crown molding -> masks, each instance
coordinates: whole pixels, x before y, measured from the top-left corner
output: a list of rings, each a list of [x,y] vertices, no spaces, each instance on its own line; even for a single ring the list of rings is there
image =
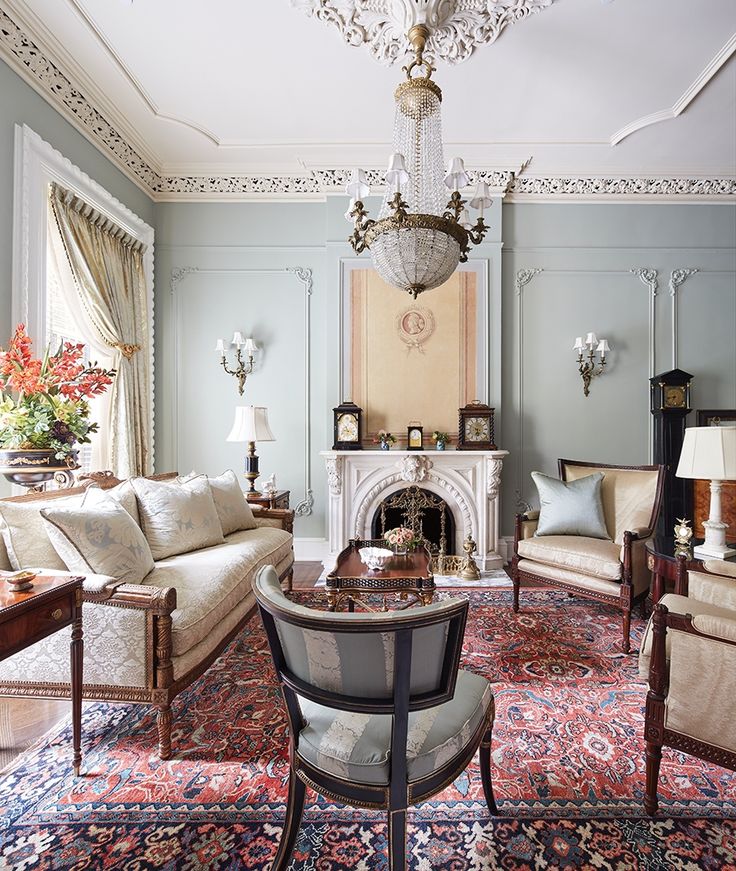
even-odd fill
[[[159,202],[216,200],[324,200],[327,195],[342,193],[350,172],[349,168],[305,167],[301,172],[237,173],[218,171],[165,174],[135,141],[126,124],[122,124],[112,105],[101,106],[88,95],[93,88],[85,75],[89,90],[76,79],[76,70],[64,69],[51,50],[39,48],[43,38],[28,32],[32,27],[19,15],[12,18],[7,9],[16,5],[14,0],[0,0],[0,55],[50,104],[153,200]],[[525,173],[528,161],[517,169],[479,168],[470,176],[487,181],[495,196],[514,202],[532,201],[659,202],[735,202],[736,180],[733,176],[705,177],[673,174],[647,177],[614,176],[578,177],[574,174],[553,176],[530,176]],[[368,171],[370,183],[378,193],[383,185],[383,171],[374,167]],[[699,79],[704,87],[706,73],[715,74],[714,61]]]

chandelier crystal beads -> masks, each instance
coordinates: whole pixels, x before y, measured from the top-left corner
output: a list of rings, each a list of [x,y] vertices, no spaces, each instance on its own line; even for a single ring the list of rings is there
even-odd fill
[[[471,224],[460,190],[469,182],[461,158],[453,158],[445,173],[442,141],[441,110],[442,92],[431,77],[434,68],[422,56],[429,30],[423,25],[415,25],[408,34],[415,51],[415,59],[405,70],[407,78],[395,91],[396,110],[393,137],[393,149],[386,174],[386,192],[377,220],[369,219],[362,200],[370,194],[364,170],[355,169],[346,190],[351,199],[347,217],[354,222],[354,230],[349,240],[357,254],[369,249],[377,272],[388,284],[407,291],[415,298],[419,293],[442,285],[454,272],[459,263],[467,260],[471,244],[479,245],[487,231],[482,211],[492,204],[487,183],[480,181],[470,205],[480,211],[475,225]],[[425,74],[414,76],[413,71],[425,69]],[[448,202],[447,189],[452,192]]]

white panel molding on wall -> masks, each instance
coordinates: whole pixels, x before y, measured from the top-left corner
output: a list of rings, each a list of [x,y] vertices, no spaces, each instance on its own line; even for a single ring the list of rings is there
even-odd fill
[[[522,486],[524,471],[524,452],[525,448],[524,413],[524,290],[537,276],[544,275],[623,275],[636,274],[649,291],[648,312],[648,362],[649,378],[654,374],[655,346],[655,302],[658,286],[658,274],[656,269],[646,268],[616,269],[582,269],[536,267],[517,270],[515,278],[515,289],[517,300],[517,312],[518,392],[517,396],[518,410],[517,488],[515,492],[518,507],[523,511],[529,510],[530,506],[522,497]],[[652,439],[652,421],[647,404],[648,428],[648,455],[651,463]]]
[[[304,466],[305,470],[304,497],[294,508],[295,516],[307,516],[311,514],[314,504],[314,498],[311,480],[311,299],[313,288],[313,277],[311,268],[299,266],[278,268],[205,268],[189,266],[173,268],[170,274],[170,292],[172,304],[172,320],[174,335],[173,347],[174,359],[174,385],[172,409],[172,428],[173,452],[179,466],[178,427],[179,429],[180,386],[178,374],[180,367],[180,335],[181,305],[178,289],[182,281],[191,274],[212,275],[243,275],[292,274],[301,285],[304,295],[303,309],[304,315],[304,382],[305,398],[304,421]]]

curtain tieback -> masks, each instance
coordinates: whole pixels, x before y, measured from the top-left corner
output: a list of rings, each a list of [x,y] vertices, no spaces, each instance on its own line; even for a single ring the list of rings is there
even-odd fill
[[[141,346],[136,344],[116,343],[112,346],[120,351],[123,356],[129,361],[135,353],[141,350]]]

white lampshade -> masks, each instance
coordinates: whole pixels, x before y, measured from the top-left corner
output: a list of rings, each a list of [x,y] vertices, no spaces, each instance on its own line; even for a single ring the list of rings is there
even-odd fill
[[[581,336],[576,337],[574,347],[573,345],[573,350],[580,351],[584,350],[584,344]]]
[[[456,157],[450,160],[447,173],[444,179],[444,183],[450,190],[455,191],[465,187],[469,182],[469,178],[464,167],[464,162],[462,158]]]
[[[275,441],[275,438],[269,426],[267,410],[265,407],[248,406],[238,406],[235,410],[235,416],[232,429],[226,440],[230,442]]]
[[[244,348],[247,353],[251,354],[256,352],[260,349],[255,342],[252,337],[248,337],[245,342]]]
[[[492,203],[489,186],[486,182],[480,181],[477,184],[475,192],[469,203],[470,207],[474,209],[478,209],[481,217],[483,217],[484,209],[490,207]]]
[[[221,339],[217,339],[215,351],[221,353],[223,356],[225,353],[225,345],[224,340],[220,338]]]
[[[600,339],[597,349],[597,352],[604,356],[610,351],[610,347],[608,341],[605,339]]]
[[[391,154],[389,159],[388,168],[385,176],[386,182],[389,188],[396,191],[409,180],[409,174],[406,168],[404,156],[400,153],[396,152]]]
[[[586,345],[595,346],[597,345],[598,341],[596,334],[593,332],[589,332],[586,337],[585,341]]]
[[[680,458],[676,473],[677,477],[718,481],[736,480],[736,426],[720,427],[708,426],[686,428]]]
[[[231,344],[241,348],[245,344],[245,340],[241,331],[235,331],[232,339]]]
[[[352,199],[362,201],[369,195],[370,189],[367,183],[366,171],[355,167],[352,171],[350,180],[346,188],[347,195]]]

